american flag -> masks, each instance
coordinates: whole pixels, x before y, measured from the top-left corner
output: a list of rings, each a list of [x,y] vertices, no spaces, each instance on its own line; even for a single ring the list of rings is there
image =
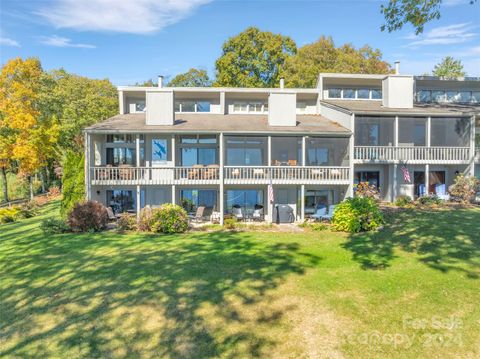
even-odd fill
[[[404,180],[406,183],[410,183],[411,181],[409,170],[404,165],[401,167],[402,173],[403,171]]]
[[[268,200],[271,202],[269,203],[274,203],[274,194],[272,182],[272,180],[270,177],[270,181],[268,185]]]

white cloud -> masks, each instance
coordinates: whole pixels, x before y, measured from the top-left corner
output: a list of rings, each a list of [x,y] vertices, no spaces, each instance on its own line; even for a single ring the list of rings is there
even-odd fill
[[[419,36],[411,35],[404,37],[409,40],[415,40],[406,45],[409,47],[415,47],[427,45],[443,45],[463,43],[469,41],[478,35],[472,30],[476,27],[469,23],[462,23],[458,24],[450,25],[435,28]]]
[[[47,37],[43,37],[40,39],[40,43],[45,44],[43,45],[58,47],[65,47],[86,48],[95,48],[96,46],[88,44],[78,43],[73,43],[72,44],[71,39],[54,35],[53,36]]]
[[[124,0],[56,0],[48,6],[41,9],[38,13],[57,28],[70,28],[85,31],[105,31],[142,34],[151,33],[177,22],[191,14],[198,7],[213,0],[138,0],[134,1]]]
[[[12,39],[5,37],[0,37],[0,45],[16,47],[20,47],[20,44],[16,41]]]

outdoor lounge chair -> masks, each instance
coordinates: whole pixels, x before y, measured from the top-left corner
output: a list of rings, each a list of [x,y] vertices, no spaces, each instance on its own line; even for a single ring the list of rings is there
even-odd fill
[[[108,216],[108,219],[111,221],[116,221],[117,219],[117,218],[114,213],[113,209],[110,207],[106,207]]]
[[[244,218],[242,211],[242,208],[239,206],[233,206],[232,211],[233,216],[238,220],[243,220]]]
[[[215,164],[210,164],[212,165],[208,165],[205,174],[205,179],[218,179],[219,177],[219,165]]]
[[[254,211],[253,211],[252,215],[252,219],[255,221],[263,221],[264,217],[263,208],[263,206],[259,205],[255,205]]]
[[[197,222],[199,222],[203,221],[204,217],[205,208],[207,208],[204,206],[199,206],[197,209],[195,214],[193,218],[191,219]]]
[[[315,214],[311,215],[311,217],[310,218],[314,220],[320,220],[327,214],[327,210],[326,207],[321,207],[316,210]]]
[[[333,217],[334,212],[336,207],[336,205],[330,205],[328,209],[328,213],[322,216],[321,218],[322,220],[326,220],[331,221],[331,220]]]
[[[435,187],[435,192],[438,198],[442,200],[448,201],[450,199],[450,195],[446,192],[446,185],[444,184],[437,184]]]
[[[192,180],[201,179],[202,179],[202,173],[204,166],[202,165],[193,165],[191,169],[188,172],[188,179]]]

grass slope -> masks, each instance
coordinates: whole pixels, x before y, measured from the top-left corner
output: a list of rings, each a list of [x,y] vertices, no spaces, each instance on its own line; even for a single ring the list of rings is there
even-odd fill
[[[46,206],[38,217],[0,226],[0,357],[70,357],[81,358],[104,357],[120,358],[127,357],[204,358],[209,357],[380,358],[455,357],[474,358],[480,356],[480,209],[403,212],[392,217],[386,229],[380,233],[350,236],[329,232],[282,233],[262,232],[195,232],[177,236],[109,233],[44,236],[39,229],[40,220],[58,214],[58,202]]]

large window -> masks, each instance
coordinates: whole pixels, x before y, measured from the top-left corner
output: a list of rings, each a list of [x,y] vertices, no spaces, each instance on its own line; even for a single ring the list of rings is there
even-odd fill
[[[426,146],[426,118],[399,118],[399,146]]]
[[[176,101],[175,102],[175,112],[210,112],[211,106],[211,102],[207,100],[178,100]]]
[[[272,151],[271,155],[272,165],[279,166],[298,166],[302,164],[302,137],[272,137],[271,142],[272,147]]]
[[[180,191],[180,195],[181,203],[182,207],[188,212],[195,212],[199,206],[203,206],[207,208],[211,211],[215,210],[217,206],[217,191],[208,189],[185,189]]]
[[[355,89],[351,88],[329,88],[327,94],[329,99],[356,99],[373,100],[377,100],[382,99],[382,90],[380,89],[359,88]]]
[[[226,190],[226,203],[225,208],[227,213],[231,213],[234,206],[242,208],[244,213],[251,212],[258,206],[264,206],[264,196],[263,190],[249,189],[243,190]]]
[[[106,148],[107,159],[106,163],[113,166],[128,165],[135,166],[136,162],[136,149],[131,148],[114,147],[116,148]]]
[[[348,166],[348,156],[349,138],[308,138],[306,142],[306,164],[309,166]]]
[[[266,165],[267,139],[263,137],[250,137],[226,137],[226,164],[230,166],[259,166]]]
[[[114,213],[133,212],[137,211],[136,210],[136,197],[133,190],[107,190],[106,193],[107,198],[106,199],[107,206],[111,207]],[[140,193],[141,208],[144,206],[145,192],[142,190]]]
[[[355,146],[393,146],[394,138],[394,117],[357,117],[355,120]]]
[[[467,118],[431,118],[431,146],[462,147],[468,147],[470,140],[470,120]]]
[[[181,166],[191,166],[200,164],[204,165],[217,164],[217,151],[218,153],[217,139],[216,135],[189,135],[180,137],[180,144]]]
[[[355,174],[354,183],[357,185],[362,182],[368,182],[370,186],[371,185],[375,186],[378,190],[380,187],[380,172],[376,171],[358,171],[360,172],[355,172]]]
[[[236,113],[264,113],[268,112],[268,104],[267,102],[259,101],[237,101],[233,103],[233,112]]]
[[[333,200],[333,190],[307,190],[305,193],[305,213],[309,215],[314,214],[318,208],[328,208],[328,206],[332,204]]]
[[[418,90],[416,98],[418,102],[436,102],[440,103],[444,102],[459,103],[476,103],[480,102],[480,92],[476,91],[456,90],[450,90],[436,89],[432,90],[425,89],[421,90]]]

